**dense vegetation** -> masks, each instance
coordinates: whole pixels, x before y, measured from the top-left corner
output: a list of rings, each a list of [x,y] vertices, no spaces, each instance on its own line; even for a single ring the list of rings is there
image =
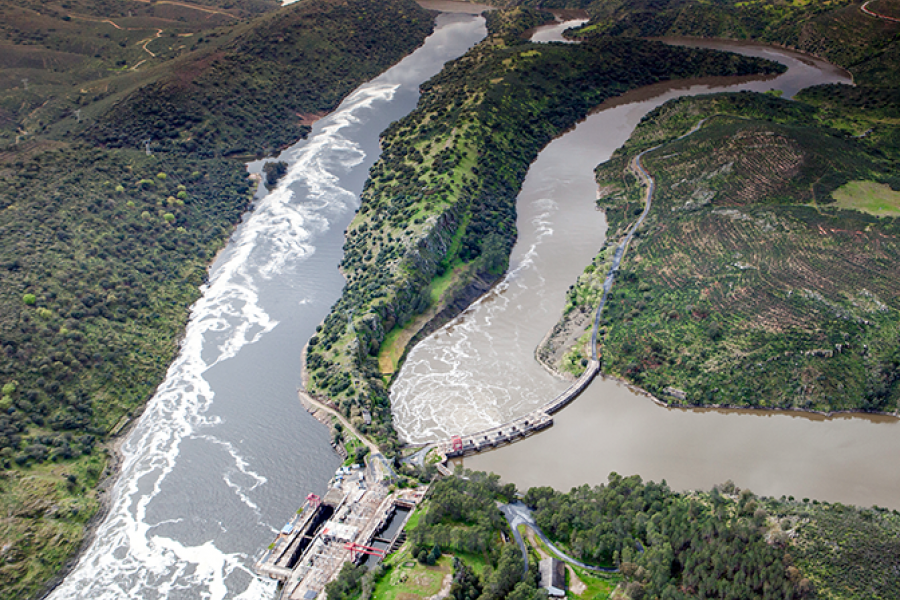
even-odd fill
[[[682,135],[703,118],[708,119],[701,129],[683,140],[669,141],[642,160],[657,183],[653,210],[623,263],[605,311],[601,340],[605,371],[626,378],[670,403],[744,405],[821,410],[896,411],[900,400],[900,351],[897,346],[900,245],[895,217],[867,213],[864,204],[836,204],[833,195],[866,181],[885,193],[897,185],[896,162],[896,106],[834,110],[840,96],[828,93],[828,110],[763,95],[746,93],[677,100],[650,114],[614,159],[598,168],[598,176],[610,225],[610,242],[569,293],[568,311],[596,305],[615,241],[643,205],[643,193],[626,164],[635,153]],[[871,132],[855,138],[828,124]],[[813,89],[810,99],[824,93]]]
[[[79,124],[70,114],[43,125],[34,138],[0,149],[0,456],[3,547],[0,551],[0,598],[22,598],[35,594],[78,547],[86,524],[99,507],[96,486],[106,467],[105,443],[124,428],[163,378],[211,260],[251,201],[252,190],[242,162],[219,157],[241,148],[274,148],[305,132],[296,115],[330,110],[341,97],[415,48],[432,29],[432,17],[412,2],[373,0],[309,0],[215,36],[215,52],[202,48],[162,69],[132,93],[111,93],[106,108],[97,108]],[[194,111],[226,99],[242,114],[277,123],[275,139],[261,125],[234,127],[235,111]],[[332,72],[301,93],[283,80],[288,70],[302,76],[300,61],[309,72]],[[177,78],[200,81],[187,97]],[[190,144],[202,131],[207,153]],[[27,127],[24,116],[8,113],[17,127]],[[333,66],[343,61],[353,65],[334,74]],[[142,140],[150,139],[153,154],[144,153]],[[358,20],[377,11],[381,18]],[[212,81],[223,68],[228,77]]]
[[[727,482],[707,493],[674,494],[665,484],[643,483],[638,476],[624,477],[612,473],[606,486],[574,488],[564,495],[549,488],[532,488],[525,494],[525,502],[535,510],[535,521],[547,535],[587,562],[617,564],[629,582],[623,588],[630,598],[860,598],[895,598],[900,591],[900,581],[891,570],[900,556],[896,535],[900,529],[900,515],[880,509],[861,509],[835,504],[758,497]]]
[[[630,40],[597,39],[577,45],[556,44],[536,45],[521,41],[509,32],[522,30],[513,21],[520,18],[533,25],[536,13],[524,10],[492,17],[491,22],[499,31],[422,86],[422,97],[415,112],[393,124],[382,136],[382,157],[371,170],[358,215],[348,229],[342,268],[348,280],[343,294],[309,344],[306,363],[310,391],[329,398],[365,432],[378,440],[387,451],[397,446],[396,435],[390,424],[390,407],[377,357],[388,332],[407,327],[415,316],[442,307],[474,285],[483,289],[504,271],[515,233],[515,197],[531,161],[543,146],[605,99],[635,87],[665,79],[705,75],[730,75],[775,70],[776,64],[725,54]],[[364,424],[365,411],[372,415],[372,425]]]
[[[63,2],[45,2],[37,0],[3,0],[0,6],[0,146],[12,141],[76,129],[101,115],[123,92],[156,79],[165,71],[159,67],[169,64],[173,58],[213,48],[228,36],[233,26],[256,14],[278,9],[276,0],[203,0],[195,2],[116,2],[108,0],[67,0]]]
[[[408,528],[408,550],[412,556],[421,557],[426,563],[443,553],[453,553],[454,580],[449,594],[456,600],[536,600],[547,597],[538,587],[539,578],[536,560],[529,560],[529,569],[523,573],[523,559],[519,548],[510,539],[510,530],[496,503],[510,501],[515,494],[515,486],[500,484],[498,475],[479,473],[467,473],[466,479],[453,477],[438,481],[429,490],[426,509],[414,528]]]
[[[643,482],[639,476],[624,477],[612,472],[606,485],[578,487],[564,493],[546,487],[530,488],[523,496],[537,526],[563,551],[586,564],[613,568],[617,573],[597,574],[577,567],[569,573],[570,597],[597,600],[613,597],[630,599],[733,598],[798,598],[893,599],[900,593],[900,582],[895,571],[900,555],[900,513],[879,508],[862,509],[836,504],[759,497],[728,482],[705,492],[675,493],[663,483]],[[514,499],[515,487],[501,484],[496,476],[468,472],[432,483],[424,503],[407,525],[408,542],[373,575],[375,582],[365,586],[360,572],[348,567],[334,588],[344,598],[368,599],[373,588],[380,599],[385,581],[402,588],[407,560],[418,557],[421,565],[441,565],[441,555],[453,554],[453,583],[449,595],[458,600],[544,597],[533,571],[523,572],[522,556],[497,505]],[[529,535],[529,569],[547,548]],[[426,596],[416,593],[403,596],[409,600]]]

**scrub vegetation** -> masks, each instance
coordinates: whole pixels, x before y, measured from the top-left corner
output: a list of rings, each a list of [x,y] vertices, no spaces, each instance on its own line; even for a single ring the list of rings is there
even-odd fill
[[[198,299],[208,266],[250,204],[253,190],[242,161],[225,157],[277,148],[306,135],[309,116],[331,109],[352,89],[390,66],[422,42],[433,26],[432,16],[411,2],[374,0],[308,0],[277,11],[274,3],[246,0],[220,8],[216,4],[142,3],[4,3],[0,29],[19,54],[0,51],[3,60],[64,49],[81,54],[79,64],[32,61],[20,79],[0,80],[0,140],[0,493],[2,544],[0,551],[0,598],[28,598],[38,593],[80,545],[87,524],[100,508],[97,484],[109,472],[106,444],[138,414],[175,356],[191,303]],[[166,31],[203,33],[205,42],[188,37],[148,37],[156,58],[133,46],[151,20]],[[120,59],[131,67],[142,53],[159,69],[113,69]],[[29,93],[40,101],[38,108],[24,100]],[[163,44],[182,44],[166,55]],[[190,19],[203,14],[204,26]],[[247,22],[254,13],[272,11]],[[380,19],[359,19],[377,12]]]
[[[896,174],[896,115],[847,107],[838,113],[849,116],[870,135],[855,137],[829,125],[835,101],[826,109],[758,94],[745,93],[676,100],[649,114],[626,145],[596,171],[610,225],[609,247],[585,272],[568,295],[570,316],[597,303],[606,271],[604,259],[643,206],[643,190],[626,166],[632,155],[662,143],[642,160],[657,185],[650,215],[623,262],[603,317],[601,339],[604,371],[630,380],[668,403],[695,405],[743,405],[828,411],[848,410],[897,411],[900,398],[897,306],[900,250],[896,220],[882,212],[900,186]],[[684,139],[673,141],[705,117],[704,127]],[[820,92],[815,89],[806,96],[812,101]]]

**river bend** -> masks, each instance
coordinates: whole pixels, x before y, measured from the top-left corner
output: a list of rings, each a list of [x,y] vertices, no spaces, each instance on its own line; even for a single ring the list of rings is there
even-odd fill
[[[610,101],[568,133],[548,145],[532,165],[517,201],[519,238],[511,256],[509,273],[493,291],[411,351],[391,391],[395,425],[405,440],[416,443],[434,441],[487,428],[529,413],[568,385],[545,371],[534,359],[533,352],[561,314],[566,290],[605,242],[605,220],[594,208],[596,192],[592,169],[625,142],[644,114],[674,97],[726,91],[779,91],[787,98],[811,84],[852,82],[846,72],[822,61],[790,51],[754,44],[705,40],[665,40],[674,43],[728,50],[783,62],[789,70],[778,77],[736,82],[726,79],[666,83],[635,90]],[[521,486],[548,485],[560,488],[605,482],[610,471],[667,481],[677,489],[706,488],[729,479],[760,494],[817,498],[858,504],[900,507],[900,474],[886,462],[870,458],[900,453],[900,423],[891,417],[844,416],[828,419],[816,416],[765,411],[728,411],[667,409],[613,381],[598,378],[571,406],[555,416],[554,427],[521,443],[463,460],[465,466],[495,472]]]

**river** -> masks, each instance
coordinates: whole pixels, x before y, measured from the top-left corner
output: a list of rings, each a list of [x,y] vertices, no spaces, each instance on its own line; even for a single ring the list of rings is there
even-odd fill
[[[343,233],[358,206],[358,196],[378,152],[378,135],[392,122],[415,108],[419,85],[486,35],[483,17],[466,14],[443,14],[424,45],[389,71],[354,91],[334,112],[317,122],[308,138],[280,155],[291,167],[275,191],[261,195],[211,269],[210,282],[192,311],[180,352],[140,419],[121,444],[122,468],[109,497],[110,510],[76,567],[50,597],[60,600],[223,598],[255,599],[274,596],[274,582],[257,578],[251,571],[254,559],[311,492],[322,493],[340,461],[329,445],[328,431],[303,410],[298,399],[302,347],[345,286],[337,267],[342,255]]]
[[[518,199],[518,240],[511,257],[509,273],[493,291],[411,351],[391,391],[396,427],[406,441],[418,444],[493,426],[534,410],[568,385],[548,373],[534,359],[534,350],[562,312],[565,291],[604,243],[605,221],[594,205],[596,190],[592,169],[626,141],[641,118],[650,110],[675,97],[723,91],[778,91],[790,98],[800,89],[817,83],[850,82],[848,74],[820,60],[786,50],[739,42],[669,39],[673,43],[729,50],[783,62],[789,71],[777,77],[751,80],[717,79],[659,84],[636,90],[610,102],[543,150],[529,171]],[[887,461],[876,458],[900,453],[900,422],[892,417],[843,416],[827,419],[814,415],[760,411],[667,409],[615,382],[599,377],[571,406],[555,416],[555,427],[524,441],[463,460],[465,467],[495,472],[524,489],[537,484],[560,488],[605,482],[610,471],[666,481],[675,489],[703,489],[730,479],[762,495],[783,495],[900,508],[900,473]],[[557,24],[538,31],[542,41],[551,41],[563,28]]]

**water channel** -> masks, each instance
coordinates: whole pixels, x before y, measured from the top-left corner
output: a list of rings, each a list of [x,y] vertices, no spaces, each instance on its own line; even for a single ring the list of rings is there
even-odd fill
[[[846,73],[822,61],[801,54],[755,44],[701,40],[665,40],[672,43],[727,50],[783,62],[789,70],[779,77],[750,80],[718,79],[656,84],[613,100],[543,150],[529,172],[518,199],[519,238],[512,254],[509,275],[492,291],[455,320],[418,345],[410,354],[391,392],[396,426],[405,440],[414,443],[432,441],[493,426],[529,412],[566,387],[567,383],[547,373],[533,358],[534,351],[564,306],[564,292],[604,242],[605,220],[594,208],[593,169],[622,144],[647,112],[675,97],[725,91],[780,91],[785,98],[810,85],[851,81]],[[520,443],[463,460],[465,467],[495,472],[524,489],[537,484],[560,488],[605,482],[610,471],[666,481],[675,489],[703,489],[729,479],[762,495],[783,495],[900,508],[900,474],[885,457],[900,452],[900,422],[892,417],[842,416],[828,419],[814,415],[762,411],[666,409],[614,381],[598,378],[571,406],[555,416],[555,427]],[[542,41],[548,41],[563,28],[553,24],[553,35],[541,29]]]
[[[263,192],[211,269],[210,284],[193,308],[179,355],[140,419],[122,444],[122,466],[109,498],[110,510],[76,567],[51,596],[59,600],[234,598],[253,600],[274,596],[274,581],[258,579],[252,571],[253,561],[311,492],[322,493],[340,461],[329,445],[328,431],[304,411],[296,395],[300,382],[301,349],[342,291],[344,281],[337,268],[342,255],[343,231],[353,216],[368,170],[378,156],[378,136],[389,124],[415,108],[419,85],[438,72],[446,61],[459,56],[486,34],[483,17],[463,13],[439,15],[436,30],[423,46],[387,72],[357,89],[332,113],[315,124],[309,137],[280,155],[292,166],[278,187],[267,195]]]

